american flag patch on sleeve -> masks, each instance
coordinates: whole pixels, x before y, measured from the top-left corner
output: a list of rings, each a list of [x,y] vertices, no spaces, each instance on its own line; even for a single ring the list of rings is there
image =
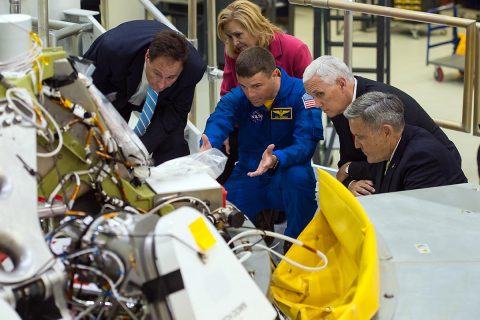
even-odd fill
[[[305,108],[309,108],[316,107],[315,102],[312,96],[306,93],[302,96],[303,103]]]

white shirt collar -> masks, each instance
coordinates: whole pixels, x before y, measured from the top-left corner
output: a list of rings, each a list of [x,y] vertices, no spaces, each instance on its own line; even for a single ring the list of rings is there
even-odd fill
[[[392,153],[388,162],[389,164],[393,158],[394,155],[401,140],[401,135]]]
[[[129,100],[129,102],[135,105],[140,106],[145,99],[146,97],[146,93],[148,89],[148,84],[149,86],[146,76],[146,71],[145,73],[146,67],[146,63],[145,61],[142,73],[142,77],[140,82],[135,93],[133,94]]]
[[[349,105],[348,107],[354,102],[356,98],[357,86],[357,80],[358,79],[354,78],[354,89],[353,93],[352,100]]]

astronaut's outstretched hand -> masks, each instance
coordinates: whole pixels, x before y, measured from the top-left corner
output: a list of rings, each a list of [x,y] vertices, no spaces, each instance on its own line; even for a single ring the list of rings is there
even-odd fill
[[[202,134],[201,141],[202,139],[202,146],[200,148],[200,152],[208,150],[212,148],[212,146],[206,134]]]
[[[256,171],[247,173],[248,176],[253,177],[259,176],[265,173],[266,171],[274,166],[277,160],[277,159],[275,155],[273,155],[273,150],[275,146],[274,144],[270,144],[263,153],[262,158],[260,162]]]

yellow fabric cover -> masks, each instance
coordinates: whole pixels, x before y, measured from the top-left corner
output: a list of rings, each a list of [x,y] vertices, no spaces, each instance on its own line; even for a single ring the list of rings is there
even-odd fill
[[[308,272],[282,261],[274,271],[271,286],[274,298],[283,312],[292,319],[371,319],[379,308],[379,269],[375,235],[374,229],[363,209],[356,199],[340,182],[323,170],[319,170],[318,180],[320,208],[312,220],[299,237],[302,242],[321,251],[326,254],[329,261],[327,268],[317,272]],[[324,263],[317,255],[294,244],[288,252],[287,256],[307,266],[319,266]]]
[[[466,47],[466,34],[462,33],[461,32],[458,36],[459,38],[459,42],[456,48],[455,53],[458,55],[465,55]]]

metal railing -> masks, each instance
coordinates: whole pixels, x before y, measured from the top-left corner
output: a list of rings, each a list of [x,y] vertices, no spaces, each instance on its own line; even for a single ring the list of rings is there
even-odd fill
[[[397,18],[419,22],[446,25],[454,27],[461,27],[466,28],[466,42],[464,82],[463,100],[462,117],[460,123],[438,119],[435,120],[439,125],[446,128],[469,133],[472,132],[472,114],[476,124],[473,128],[473,134],[480,136],[480,85],[479,74],[480,62],[478,45],[480,44],[480,24],[474,20],[429,13],[360,3],[356,3],[343,0],[288,0],[291,4],[330,9],[338,9],[351,11],[387,17]],[[351,41],[351,35],[343,35],[347,41]]]
[[[53,47],[57,46],[57,42],[64,39],[71,37],[71,53],[74,55],[81,55],[82,49],[80,46],[80,37],[81,33],[86,31],[88,32],[93,29],[93,23],[76,23],[64,21],[56,20],[49,19],[47,26],[48,30],[53,30],[49,35],[49,46]],[[39,24],[40,20],[34,17],[32,19],[32,25],[40,28]]]
[[[209,97],[210,113],[212,113],[216,106],[217,97],[218,97],[216,85],[216,80],[223,78],[223,71],[218,69],[217,59],[216,40],[217,36],[216,31],[216,8],[214,0],[207,0],[207,18],[208,50],[208,62],[207,71],[209,83]]]
[[[150,0],[139,0],[140,2],[144,7],[154,18],[156,20],[164,24],[171,29],[180,32],[161,12]]]

